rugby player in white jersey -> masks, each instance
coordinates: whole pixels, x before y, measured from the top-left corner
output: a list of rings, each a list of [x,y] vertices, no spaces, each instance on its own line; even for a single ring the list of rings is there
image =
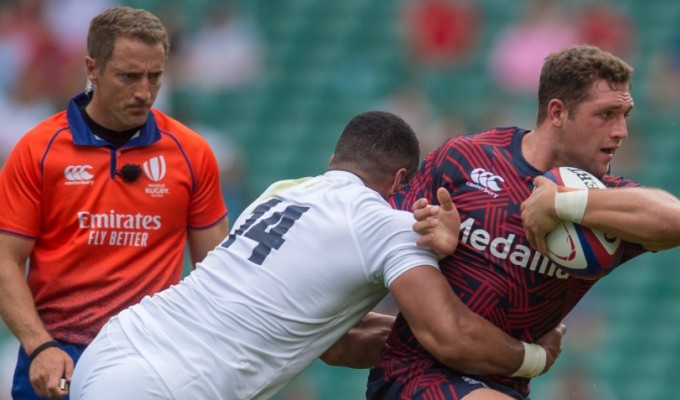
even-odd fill
[[[431,226],[422,237],[412,230],[415,220],[413,214],[392,209],[386,199],[411,177],[418,167],[419,147],[415,134],[401,118],[387,112],[369,112],[356,115],[342,132],[327,172],[321,176],[275,182],[241,214],[229,235],[179,284],[141,301],[110,320],[82,356],[72,377],[71,400],[141,399],[265,399],[274,395],[318,357],[333,365],[368,367],[377,361],[393,318],[369,313],[388,292],[388,287],[422,345],[451,367],[472,373],[537,375],[548,370],[560,352],[564,325],[557,327],[533,345],[516,341],[462,305],[438,269],[437,257],[430,249],[416,245],[427,243],[442,256],[455,250],[460,220],[446,191],[440,192],[442,207],[437,214],[429,208],[419,208],[419,223]]]

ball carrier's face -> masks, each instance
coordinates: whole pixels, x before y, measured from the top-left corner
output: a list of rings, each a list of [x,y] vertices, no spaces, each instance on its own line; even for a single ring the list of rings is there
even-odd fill
[[[558,152],[559,156],[556,165],[577,167],[589,172],[595,176],[600,177],[606,174],[616,151],[621,147],[622,143],[628,136],[627,119],[633,108],[633,100],[626,85],[612,85],[604,80],[597,80],[591,88],[589,96],[582,102],[568,110],[562,121],[560,132]]]

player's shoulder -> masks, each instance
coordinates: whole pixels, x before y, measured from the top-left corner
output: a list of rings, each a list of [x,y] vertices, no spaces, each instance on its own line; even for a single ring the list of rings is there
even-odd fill
[[[390,208],[386,200],[381,197],[376,191],[365,186],[357,176],[343,171],[331,171],[324,174],[303,181],[304,185],[300,186],[302,191],[313,191],[327,201],[335,203],[345,204],[345,207],[349,209],[362,210],[367,208],[382,207]]]
[[[447,150],[468,151],[471,147],[492,146],[496,147],[501,146],[509,146],[516,140],[517,136],[522,134],[526,130],[516,127],[496,127],[490,129],[466,132],[457,134],[446,140],[440,148]]]
[[[390,229],[397,229],[401,227],[406,227],[410,228],[415,221],[411,212],[393,208],[388,201],[372,190],[364,187],[351,193],[353,214],[357,218],[366,220],[378,225],[392,226]]]
[[[517,127],[512,126],[508,127],[496,127],[489,129],[471,132],[464,134],[461,140],[476,144],[480,146],[502,147],[506,147],[510,146],[522,137],[527,130]]]
[[[319,198],[330,204],[335,204],[335,207],[343,207],[349,215],[356,215],[362,218],[372,218],[372,214],[388,212],[389,213],[395,212],[386,200],[376,191],[364,185],[359,177],[351,173],[343,171],[329,171],[324,174],[305,180],[303,186],[309,188],[303,190],[314,190]]]

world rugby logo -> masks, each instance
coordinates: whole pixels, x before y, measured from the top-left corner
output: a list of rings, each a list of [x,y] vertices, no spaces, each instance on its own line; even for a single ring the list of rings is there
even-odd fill
[[[146,176],[152,181],[157,182],[163,179],[166,173],[166,163],[164,157],[161,155],[152,158],[147,161],[143,162],[143,169]]]

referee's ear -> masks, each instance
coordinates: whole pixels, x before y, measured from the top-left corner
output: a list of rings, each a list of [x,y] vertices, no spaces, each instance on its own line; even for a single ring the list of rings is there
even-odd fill
[[[98,80],[97,76],[95,72],[97,68],[96,61],[91,57],[86,55],[85,60],[85,70],[87,79],[93,84],[97,84]]]

